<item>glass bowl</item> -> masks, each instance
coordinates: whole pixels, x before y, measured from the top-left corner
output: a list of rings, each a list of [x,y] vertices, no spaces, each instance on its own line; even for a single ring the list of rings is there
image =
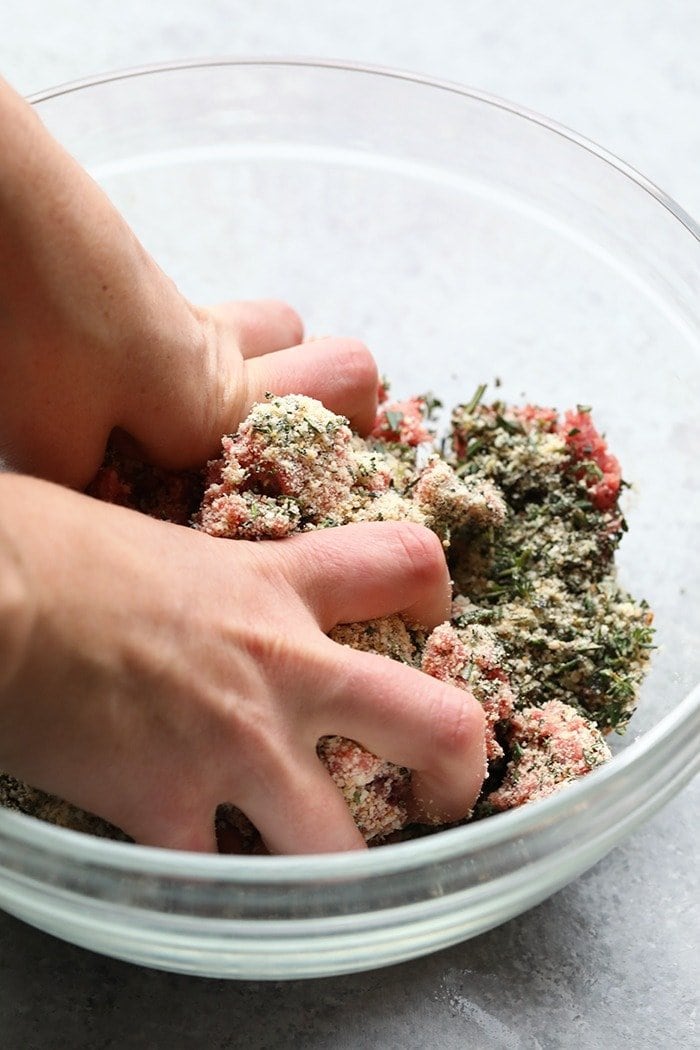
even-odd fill
[[[0,811],[0,906],[29,922],[79,945],[142,964],[194,974],[236,978],[309,977],[371,968],[419,955],[481,933],[537,903],[598,860],[681,788],[697,769],[700,716],[700,567],[698,561],[700,414],[700,255],[698,227],[675,203],[613,156],[549,121],[477,92],[400,73],[311,62],[241,60],[162,67],[112,75],[48,92],[33,100],[48,126],[102,184],[162,266],[195,302],[261,296],[285,297],[301,311],[312,334],[355,334],[369,343],[398,395],[432,389],[449,404],[469,396],[479,382],[501,377],[500,396],[566,407],[589,402],[635,488],[626,497],[630,531],[619,552],[622,581],[638,597],[647,597],[656,613],[658,649],[635,717],[611,764],[545,801],[465,827],[363,853],[292,858],[204,856],[102,841]]]

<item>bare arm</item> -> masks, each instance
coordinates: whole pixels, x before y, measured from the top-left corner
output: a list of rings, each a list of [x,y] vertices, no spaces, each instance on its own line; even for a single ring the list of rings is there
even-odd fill
[[[0,80],[0,124],[2,140],[0,167],[0,456],[12,468],[83,488],[98,469],[110,431],[117,426],[136,439],[145,457],[170,468],[198,465],[217,452],[220,435],[233,429],[263,392],[304,391],[349,417],[361,431],[370,429],[376,405],[377,370],[369,351],[355,339],[325,339],[299,347],[303,324],[291,307],[275,301],[229,304],[210,309],[192,306],[146,252],[99,187],[46,131],[35,112],[6,84]]]
[[[303,852],[360,848],[363,844],[342,798],[315,755],[318,737],[335,733],[355,739],[374,752],[413,769],[417,813],[450,821],[464,816],[474,802],[484,775],[484,717],[480,705],[468,694],[386,658],[352,650],[331,641],[325,633],[336,624],[407,610],[430,627],[445,619],[449,605],[449,580],[439,540],[425,529],[408,524],[374,523],[326,530],[277,543],[226,542],[106,504],[32,478],[0,474],[0,632],[4,656],[0,695],[0,768],[114,822],[142,843],[198,850],[214,850],[214,812],[219,802],[234,802],[255,822],[272,851]]]
[[[112,821],[143,843],[213,850],[213,813],[218,802],[234,802],[255,822],[273,851],[319,851],[363,846],[340,795],[315,756],[316,740],[327,733],[352,737],[382,756],[413,768],[417,812],[455,820],[469,811],[484,774],[483,712],[470,696],[392,661],[341,647],[326,637],[333,625],[409,609],[429,627],[446,616],[450,584],[440,544],[433,534],[416,526],[382,523],[327,530],[274,543],[225,542],[92,500],[63,486],[83,487],[96,472],[111,430],[122,429],[149,459],[171,468],[196,465],[218,452],[220,435],[232,430],[263,391],[308,393],[367,431],[376,410],[376,367],[366,347],[354,340],[331,339],[300,346],[301,321],[290,307],[272,300],[202,309],[189,304],[149,257],[97,186],[45,131],[35,114],[8,86],[0,85],[0,452],[15,473],[0,474],[0,768]]]

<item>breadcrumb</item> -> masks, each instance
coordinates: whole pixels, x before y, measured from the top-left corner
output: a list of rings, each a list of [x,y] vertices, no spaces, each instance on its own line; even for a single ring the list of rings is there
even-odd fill
[[[540,707],[528,707],[512,715],[507,730],[507,739],[511,756],[501,785],[485,797],[481,809],[482,815],[509,809],[546,797],[569,783],[585,775],[612,757],[601,733],[594,724],[569,705],[553,699]]]
[[[613,554],[627,526],[617,504],[622,483],[620,468],[583,405],[560,416],[554,408],[482,403],[483,385],[469,402],[454,409],[449,454],[419,452],[431,439],[431,413],[440,404],[430,395],[390,402],[386,380],[381,380],[377,421],[367,440],[352,433],[347,420],[307,396],[268,396],[253,408],[235,434],[223,436],[221,455],[200,474],[167,472],[141,463],[110,448],[103,466],[87,491],[93,496],[226,539],[280,540],[294,533],[364,521],[403,520],[424,524],[442,538],[456,585],[451,619],[427,633],[398,615],[333,628],[332,641],[398,661],[471,693],[485,710],[488,775],[473,816],[482,817],[543,798],[589,772],[611,756],[601,731],[622,730],[633,710],[652,646],[651,610],[618,587]],[[326,735],[316,749],[367,842],[373,845],[426,832],[409,824],[410,771],[370,753],[359,742]],[[108,837],[127,837],[101,820],[0,773],[0,803],[50,821]],[[221,852],[266,852],[257,830],[237,807],[224,802],[216,812],[216,832]]]

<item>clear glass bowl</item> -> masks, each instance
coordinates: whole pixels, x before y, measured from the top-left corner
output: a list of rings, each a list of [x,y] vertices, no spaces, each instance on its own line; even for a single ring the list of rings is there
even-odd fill
[[[312,333],[355,334],[369,343],[399,394],[432,389],[450,403],[469,395],[480,381],[502,378],[501,396],[564,406],[590,402],[634,485],[626,507],[631,528],[619,557],[623,582],[655,609],[659,645],[638,713],[611,764],[545,802],[427,838],[354,855],[287,858],[202,856],[105,842],[0,811],[0,906],[47,931],[109,955],[182,972],[236,978],[302,977],[372,968],[425,953],[482,932],[535,904],[590,866],[680,789],[697,768],[700,718],[700,574],[698,562],[700,413],[700,255],[698,226],[661,192],[606,152],[542,118],[473,91],[397,73],[299,61],[220,61],[118,74],[48,92],[34,100],[45,122],[105,188],[159,262],[193,300],[272,295],[287,298],[302,312]]]

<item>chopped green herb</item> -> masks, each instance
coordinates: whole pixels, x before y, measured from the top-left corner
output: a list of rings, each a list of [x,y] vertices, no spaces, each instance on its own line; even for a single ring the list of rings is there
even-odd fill
[[[398,432],[403,421],[403,413],[399,411],[389,410],[384,414],[389,428],[392,432]]]
[[[468,403],[464,407],[464,412],[468,415],[472,414],[480,403],[487,388],[487,384],[480,384],[477,388],[474,394]]]
[[[422,397],[425,407],[426,418],[428,421],[432,421],[438,410],[443,407],[443,402],[432,394],[432,392],[428,392]]]
[[[496,414],[496,424],[509,432],[512,434],[524,433],[524,429],[522,425],[499,414]]]
[[[459,623],[483,624],[493,629],[508,654],[508,671],[517,683],[521,707],[556,699],[585,712],[603,728],[623,728],[633,708],[645,670],[653,635],[647,603],[637,603],[620,588],[615,575],[614,550],[628,526],[616,505],[602,512],[591,501],[588,485],[603,479],[603,471],[593,459],[581,461],[571,458],[563,435],[516,420],[499,400],[487,406],[478,400],[453,412],[452,461],[458,476],[494,481],[503,493],[510,509],[505,523],[477,553],[471,536],[456,537],[451,552],[451,567],[457,591],[470,599],[469,609],[461,613]],[[590,407],[579,405],[577,410],[590,412]]]

